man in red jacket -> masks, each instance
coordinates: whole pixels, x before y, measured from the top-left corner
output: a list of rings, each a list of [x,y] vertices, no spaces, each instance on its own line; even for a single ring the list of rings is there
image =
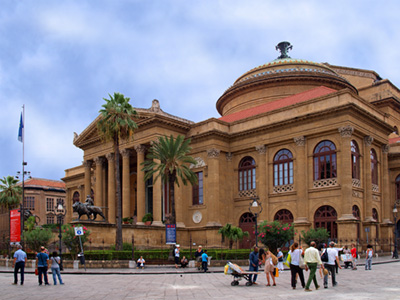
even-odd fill
[[[353,270],[357,270],[356,262],[357,260],[357,250],[354,243],[353,245],[352,243],[351,247],[352,263]]]

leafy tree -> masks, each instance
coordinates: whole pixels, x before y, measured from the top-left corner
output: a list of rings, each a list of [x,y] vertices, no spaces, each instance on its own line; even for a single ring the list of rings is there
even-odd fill
[[[137,128],[137,124],[133,119],[137,116],[137,112],[129,103],[130,99],[119,93],[114,93],[114,96],[109,95],[110,99],[103,98],[107,103],[102,105],[103,108],[99,111],[101,115],[101,119],[98,123],[98,129],[103,139],[107,141],[112,141],[114,146],[115,179],[116,187],[117,209],[117,215],[116,246],[117,250],[122,250],[122,207],[121,186],[120,163],[120,156],[119,147],[121,139],[129,139],[129,137],[133,136],[133,131]]]
[[[62,226],[62,240],[67,248],[69,249],[71,254],[72,258],[74,258],[76,254],[80,252],[80,246],[79,237],[75,235],[75,227],[83,227],[83,233],[85,233],[81,236],[82,247],[87,240],[88,242],[88,238],[90,234],[90,231],[85,227],[79,224],[75,225],[67,224]]]
[[[23,234],[23,238],[29,249],[36,251],[39,251],[41,245],[42,246],[46,247],[53,236],[53,235],[51,230],[39,227],[35,227],[35,228],[29,231],[24,231]]]
[[[11,209],[18,206],[20,202],[22,195],[22,187],[16,184],[20,182],[12,176],[3,177],[3,179],[0,179],[0,206],[5,208],[7,209]]]
[[[313,229],[315,228],[310,228],[308,231],[302,230],[301,235],[302,233],[302,239],[306,244],[310,245],[311,241],[315,241],[317,245],[321,244],[322,243],[327,243],[328,241],[329,236],[330,236],[328,232],[325,228],[321,228]]]
[[[141,170],[145,172],[144,180],[146,181],[156,175],[153,179],[153,183],[160,177],[163,183],[167,182],[169,185],[169,192],[168,199],[171,206],[171,214],[172,212],[170,223],[176,224],[175,200],[174,195],[174,186],[176,183],[179,188],[179,178],[186,186],[188,181],[192,184],[197,184],[197,175],[189,168],[189,164],[196,164],[196,160],[187,154],[191,151],[190,143],[190,139],[185,139],[183,136],[179,135],[175,138],[171,135],[170,137],[164,136],[160,136],[150,149],[145,161],[142,163],[143,167]]]
[[[259,232],[258,236],[261,242],[272,252],[276,252],[277,248],[281,247],[294,238],[294,226],[288,223],[284,224],[278,221],[274,221],[270,222],[265,221],[258,226],[258,232]]]
[[[244,233],[240,227],[233,226],[232,224],[228,223],[225,226],[221,227],[218,231],[218,233],[222,235],[223,242],[225,238],[227,238],[229,242],[229,249],[232,249],[233,244],[235,241],[242,240],[245,236],[249,236],[249,234],[246,230]]]

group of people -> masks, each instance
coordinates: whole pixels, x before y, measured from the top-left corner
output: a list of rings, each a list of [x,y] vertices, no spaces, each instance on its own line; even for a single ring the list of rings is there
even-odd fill
[[[352,262],[352,269],[356,271],[357,250],[354,244],[352,244],[352,249],[347,249],[347,245],[343,249],[335,247],[335,243],[331,242],[328,247],[322,245],[319,251],[315,242],[311,242],[309,247],[305,250],[295,241],[291,246],[288,255],[287,262],[291,272],[291,285],[294,290],[299,279],[303,289],[308,292],[312,291],[310,288],[312,281],[317,291],[320,287],[318,283],[316,275],[318,268],[322,279],[324,288],[328,288],[328,280],[330,275],[333,287],[337,285],[336,276],[338,269],[342,269],[339,259],[339,251],[343,250],[344,254],[350,254]],[[277,256],[270,252],[255,246],[249,257],[249,271],[258,271],[260,265],[264,263],[264,272],[266,275],[267,282],[266,286],[271,286],[271,278],[272,280],[272,286],[276,286],[275,278],[279,275],[279,271],[283,270],[283,254],[278,247]],[[373,251],[372,246],[368,244],[366,252],[366,259],[365,270],[371,270]],[[257,284],[257,274],[249,274],[249,281],[253,284]],[[305,280],[303,269],[310,272],[307,282]]]
[[[195,254],[196,265],[200,271],[200,266],[201,264],[201,269],[205,272],[209,271],[208,270],[208,257],[207,250],[203,250],[201,244],[196,251]],[[184,255],[181,260],[180,257],[180,245],[176,244],[174,249],[175,265],[176,268],[180,267],[184,268],[188,266],[188,260]]]
[[[36,254],[36,261],[37,271],[39,286],[43,285],[43,279],[45,285],[50,285],[48,280],[48,276],[47,272],[49,268],[51,268],[53,279],[53,284],[57,286],[57,277],[60,284],[62,285],[64,284],[61,277],[60,271],[61,259],[55,250],[50,258],[47,249],[43,246],[42,246],[39,253]],[[22,250],[22,245],[17,245],[17,250],[14,254],[13,258],[14,276],[14,280],[13,285],[18,285],[18,272],[20,272],[20,284],[23,285],[24,283],[24,273],[25,265],[27,261],[27,257],[26,252]]]

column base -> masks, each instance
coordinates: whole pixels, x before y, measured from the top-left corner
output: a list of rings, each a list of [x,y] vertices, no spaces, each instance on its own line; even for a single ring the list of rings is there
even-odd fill
[[[165,226],[162,221],[153,221],[152,224],[152,226],[160,227],[164,227]]]

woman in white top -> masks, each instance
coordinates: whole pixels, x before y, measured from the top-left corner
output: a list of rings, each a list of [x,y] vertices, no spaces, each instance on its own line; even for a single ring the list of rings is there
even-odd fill
[[[291,246],[290,251],[290,255],[291,259],[290,263],[291,277],[291,285],[293,289],[296,289],[296,285],[297,279],[296,281],[296,276],[298,273],[303,289],[305,286],[305,284],[303,271],[300,267],[300,256],[304,255],[302,248],[300,247],[299,249],[299,246],[297,242],[296,242]]]
[[[60,266],[61,260],[56,251],[54,251],[51,258],[51,268],[52,272],[53,280],[54,285],[57,285],[57,276],[59,281],[59,282],[62,286],[64,284],[61,277],[60,270]]]

